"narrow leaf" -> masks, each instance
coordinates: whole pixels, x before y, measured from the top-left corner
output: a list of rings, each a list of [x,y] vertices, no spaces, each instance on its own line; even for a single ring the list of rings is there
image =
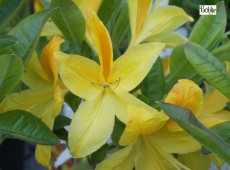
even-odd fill
[[[44,25],[47,20],[52,12],[54,11],[54,9],[52,10],[44,10],[35,14],[31,15],[23,20],[9,32],[9,35],[15,36],[18,39],[19,43],[16,43],[12,45],[1,50],[0,51],[1,54],[14,54],[22,59],[24,63],[28,61],[34,50],[37,44],[39,37],[39,36]]]
[[[230,63],[230,56],[229,58],[230,48],[230,42],[227,43],[222,45],[210,52],[217,58],[222,62],[229,61]]]
[[[58,7],[58,10],[57,10],[53,13],[51,17],[52,19],[60,30],[61,30],[63,34],[67,39],[67,40],[71,42],[74,47],[75,47],[78,51],[80,46],[83,41],[85,33],[85,29],[86,29],[84,17],[78,7],[72,1],[68,0],[53,0],[51,4],[51,7]]]
[[[226,13],[225,6],[223,1],[217,3],[217,15],[213,15],[201,16],[200,18],[193,29],[188,41],[197,43],[210,50],[211,49],[217,45],[224,37],[224,35],[226,24]]]
[[[185,44],[185,53],[189,61],[193,66],[198,73],[226,96],[230,99],[230,76],[226,69],[224,64],[222,63],[215,57],[205,49],[199,45],[194,43],[189,43]]]
[[[158,101],[163,99],[165,90],[165,86],[164,73],[162,61],[160,58],[158,58],[152,67],[150,71],[146,77],[143,81],[141,85],[141,90],[143,95],[147,97],[149,104],[152,106],[156,105],[155,101],[159,100]]]
[[[11,55],[3,55],[1,56],[0,57],[0,95],[0,99],[1,99],[7,94],[11,92],[16,86],[19,82],[22,76],[23,72],[23,65],[21,61],[17,56]]]
[[[157,102],[160,106],[169,117],[179,125],[188,133],[194,138],[198,141],[206,148],[210,151],[214,153],[228,163],[230,163],[230,145],[226,143],[223,139],[211,130],[207,128],[200,122],[198,120],[191,111],[185,108],[178,106],[166,103],[161,102]]]
[[[22,110],[13,110],[0,114],[0,133],[8,136],[9,137],[28,141],[36,144],[53,145],[59,144],[60,142],[59,140],[41,120],[30,113]]]
[[[12,19],[21,7],[21,3],[22,4],[24,0],[1,0],[0,3],[0,30]]]

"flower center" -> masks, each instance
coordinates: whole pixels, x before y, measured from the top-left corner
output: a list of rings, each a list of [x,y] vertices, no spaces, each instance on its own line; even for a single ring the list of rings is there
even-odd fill
[[[111,92],[115,90],[118,86],[120,81],[120,76],[118,79],[112,82],[101,82],[99,79],[98,82],[91,82],[92,85],[100,89],[101,89],[101,87],[105,90]]]

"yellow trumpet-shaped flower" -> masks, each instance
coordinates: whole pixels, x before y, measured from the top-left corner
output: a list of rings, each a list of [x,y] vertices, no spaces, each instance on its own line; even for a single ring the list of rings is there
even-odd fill
[[[169,47],[173,47],[181,43],[185,42],[186,39],[175,32],[172,31],[181,26],[188,21],[193,21],[193,19],[186,14],[181,8],[174,6],[166,6],[153,9],[153,11],[150,10],[152,6],[152,0],[144,0],[146,1],[138,0],[128,0],[129,10],[129,14],[131,31],[132,35],[130,45],[131,47],[139,44],[144,41],[153,42],[166,42]]]
[[[152,137],[156,131],[158,131],[164,124],[168,120],[161,113],[157,111],[149,112],[143,109],[133,106],[129,106],[129,112],[131,112],[132,116],[131,120],[127,124],[125,129],[120,139],[119,143],[124,146],[128,145],[128,146],[118,151],[113,154],[106,160],[99,165],[96,169],[99,170],[131,170],[135,167],[136,170],[153,170],[158,169],[163,170],[184,169],[188,169],[177,161],[171,154],[162,150],[161,145],[156,144],[152,139]],[[168,136],[163,136],[169,140]]]
[[[71,123],[69,133],[69,141],[68,139],[71,154],[75,157],[83,157],[95,151],[106,142],[112,132],[114,123],[115,115],[123,122],[127,123],[131,116],[127,112],[127,105],[131,103],[150,110],[153,109],[140,101],[130,94],[128,92],[135,88],[144,78],[147,74],[161,51],[164,47],[164,44],[158,43],[151,43],[139,45],[123,55],[113,62],[112,46],[110,37],[105,27],[94,12],[93,12],[87,21],[90,39],[91,38],[99,57],[100,65],[99,65],[94,61],[78,55],[71,55],[60,52],[56,52],[55,55],[59,63],[59,70],[60,76],[63,82],[70,91],[81,98],[85,99],[85,101],[76,112]]]
[[[204,96],[202,91],[199,86],[194,83],[193,81],[184,79],[178,82],[171,90],[165,100],[166,102],[180,106],[190,109],[203,124],[208,127],[211,127],[217,124],[230,120],[230,112],[223,109],[230,100],[217,90],[210,90],[206,87],[206,95]],[[190,153],[201,149],[201,145],[197,142],[173,121],[169,120],[165,125],[154,137],[155,142],[163,145],[165,150],[171,153],[179,153],[183,154],[186,153]],[[164,135],[169,137],[170,141],[163,138]]]
[[[54,37],[45,47],[42,52],[40,62],[35,52],[26,67],[24,75],[22,80],[30,89],[23,90],[18,93],[13,93],[7,96],[1,103],[0,112],[3,112],[8,110],[21,109],[30,112],[41,119],[50,129],[53,129],[54,120],[61,110],[63,102],[63,97],[66,91],[67,91],[61,82],[58,77],[58,71],[56,63],[53,54],[54,51],[60,50],[60,44],[64,41],[59,37]],[[38,162],[45,166],[50,168],[51,146],[37,145],[35,155]]]

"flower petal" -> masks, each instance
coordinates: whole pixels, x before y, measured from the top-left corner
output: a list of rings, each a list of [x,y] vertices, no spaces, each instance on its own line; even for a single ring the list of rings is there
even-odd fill
[[[183,9],[178,7],[172,6],[166,6],[164,7],[158,8],[151,12],[148,16],[144,26],[143,30],[140,35],[137,41],[137,44],[141,42],[147,38],[150,37],[160,34],[161,34],[173,31],[174,30],[182,25],[186,22],[189,21],[193,21],[193,19],[186,14]]]
[[[147,38],[146,41],[151,42],[159,42],[166,43],[166,47],[171,48],[173,48],[177,46],[186,42],[187,40],[187,39],[178,33],[176,32],[170,32],[166,33],[160,34]]]
[[[201,145],[189,135],[185,132],[184,131],[172,132],[168,131],[164,128],[160,130],[151,135],[151,140],[156,144],[162,147],[162,149],[169,153],[174,153],[183,154],[193,152],[201,149]]]
[[[137,107],[133,105],[131,105],[127,107],[132,116],[131,120],[126,124],[126,127],[120,139],[119,143],[122,145],[128,145],[136,140],[141,135],[148,135],[153,133],[158,130],[165,124],[167,120],[166,116],[165,116],[153,108],[151,112],[149,112],[142,108]]]
[[[217,112],[206,114],[200,114],[199,117],[199,121],[200,121],[207,127],[211,127],[217,124],[225,122],[230,120],[230,111],[224,110],[222,110]]]
[[[169,118],[164,114],[159,113],[156,109],[155,109],[144,103],[131,94],[122,90],[118,90],[120,91],[116,91],[116,96],[118,96],[120,101],[120,103],[125,103],[126,108],[119,112],[117,110],[116,115],[120,121],[121,120],[123,123],[127,124],[127,122],[131,120],[131,114],[128,110],[128,105],[135,105],[135,106],[140,108],[146,110],[147,112],[154,113],[154,117],[155,116],[161,120],[166,120]],[[117,105],[116,110],[117,108],[120,105]],[[113,101],[115,101],[114,99]]]
[[[128,1],[129,9],[129,15],[131,31],[132,35],[132,39],[131,42],[134,42],[137,37],[138,37],[142,30],[148,14],[150,10],[152,4],[152,0],[144,0],[146,1],[140,0],[130,0]]]
[[[36,146],[35,155],[36,161],[42,165],[48,168],[49,169],[51,169],[50,163],[51,157],[51,146],[38,145]]]
[[[71,55],[60,52],[55,52],[55,56],[59,62],[59,73],[61,78],[63,82],[70,91],[76,95],[84,99],[88,99],[93,98],[101,91],[93,84],[97,84],[100,77],[100,68],[97,63],[92,60],[86,58],[81,56],[75,55]]]
[[[192,81],[190,80],[183,79],[179,80],[177,84],[175,84],[168,94],[168,95],[165,100],[166,103],[169,103],[184,107],[191,110],[193,113],[197,115],[200,114],[202,108],[203,102],[203,93],[199,86]],[[175,131],[182,129],[174,122],[175,121],[169,120],[167,124],[167,126],[168,130]]]
[[[87,12],[88,11],[92,12],[93,11],[97,13],[98,10],[102,2],[102,0],[73,0],[73,1],[79,8],[85,17]]]
[[[98,170],[132,170],[134,167],[134,163],[135,149],[134,145],[130,145],[114,153],[106,159],[106,160],[99,164],[99,166],[95,169]]]
[[[205,97],[203,107],[201,114],[209,114],[214,113],[223,109],[229,101],[229,99],[220,92],[218,90],[214,90],[214,91],[206,96]]]
[[[143,80],[150,70],[152,66],[158,57],[160,53],[163,49],[164,48],[164,44],[160,43],[145,43],[147,44],[142,44],[132,48],[132,49],[128,50],[125,54],[121,56],[114,62],[113,73],[113,80],[119,80],[118,88],[120,88],[126,91],[130,91],[133,89]]]
[[[54,84],[57,82],[58,78],[58,70],[56,61],[54,57],[54,52],[59,51],[60,49],[60,44],[65,41],[60,37],[56,37],[58,36],[54,37],[53,37],[51,41],[43,48],[43,52],[42,50],[40,61],[41,59],[41,64],[43,68],[46,72],[49,77],[51,82]]]
[[[40,118],[45,117],[43,116],[53,112],[52,111],[54,106],[53,96],[53,92],[50,90],[49,89],[45,90],[39,90],[27,89],[29,90],[24,90],[19,93],[13,93],[9,95],[7,95],[1,103],[0,112],[3,112],[16,109],[26,110],[26,111],[30,112],[36,116]]]
[[[68,139],[69,143],[70,151],[73,156],[77,158],[83,157],[88,155],[100,148],[108,139],[112,132],[115,119],[115,115],[113,106],[109,93],[102,93],[95,98],[91,100],[86,100],[80,107],[75,114],[70,125],[69,135]]]
[[[22,79],[23,83],[24,83],[29,87],[32,89],[41,89],[45,87],[49,86],[50,83],[49,78],[46,73],[42,67],[36,54],[37,53],[33,53],[32,57],[31,58],[27,64],[25,70],[25,72]]]
[[[89,37],[91,42],[90,42],[93,46],[98,54],[101,66],[102,71],[102,75],[103,75],[106,81],[107,81],[111,73],[112,66],[113,62],[113,53],[111,39],[108,32],[106,28],[100,20],[95,13],[91,13],[87,20],[87,33]]]

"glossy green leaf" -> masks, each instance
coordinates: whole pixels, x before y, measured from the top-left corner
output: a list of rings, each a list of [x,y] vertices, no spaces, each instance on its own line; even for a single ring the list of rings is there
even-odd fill
[[[1,15],[0,24],[0,30],[5,26],[6,26],[9,21],[16,15],[18,11],[21,7],[21,3],[22,4],[24,0],[0,0],[0,17]]]
[[[53,131],[56,136],[62,140],[68,141],[68,134],[67,130],[63,128],[58,128],[60,129],[54,129]]]
[[[107,144],[105,144],[102,146],[96,151],[90,155],[89,160],[92,164],[96,165],[101,162],[103,161],[103,160],[106,156],[108,149],[109,151],[109,145]]]
[[[211,49],[215,47],[224,37],[224,35],[226,24],[226,12],[224,3],[223,1],[218,3],[217,4],[217,15],[211,15],[201,16],[200,18],[193,29],[188,41],[197,43],[210,50]]]
[[[155,101],[159,101],[163,99],[165,90],[165,83],[163,66],[162,61],[160,58],[158,58],[152,67],[150,71],[146,77],[143,81],[141,85],[141,91],[143,95],[147,97],[149,105],[153,106],[157,105]]]
[[[193,113],[189,110],[185,108],[167,103],[159,102],[160,107],[163,109],[166,114],[189,134],[199,142],[206,148],[221,158],[228,163],[230,163],[230,145],[226,143],[223,139],[211,130],[207,128],[200,122],[198,120]]]
[[[16,38],[16,37],[9,35],[0,35],[0,49],[4,48],[8,46],[13,45],[13,44],[18,42]]]
[[[0,57],[0,95],[0,99],[1,99],[7,94],[11,92],[16,86],[19,82],[22,76],[23,72],[23,65],[21,61],[17,56],[11,55],[3,55],[1,56]]]
[[[185,45],[185,53],[189,61],[193,66],[198,73],[226,96],[230,99],[230,76],[226,69],[224,64],[222,63],[215,57],[200,45],[193,43],[188,43],[186,44]]]
[[[51,17],[54,22],[61,31],[68,41],[70,41],[74,47],[78,50],[79,50],[80,46],[83,41],[86,29],[84,17],[78,7],[70,0],[53,0],[51,4],[51,7],[58,7],[58,10],[57,10],[53,13]]]
[[[189,79],[199,84],[201,78],[197,73],[193,67],[188,61],[184,52],[184,45],[180,45],[173,49],[171,56],[170,54],[170,73],[166,78],[166,91],[169,91],[173,86],[179,79]]]
[[[0,114],[0,133],[6,135],[11,138],[14,138],[28,141],[36,144],[55,145],[60,143],[60,141],[40,119],[34,116],[30,113],[22,110],[13,110]]]
[[[230,142],[230,121],[222,123],[216,125],[210,128],[220,136],[223,137],[221,138],[227,142]]]
[[[58,115],[55,120],[53,129],[60,129],[64,127],[65,126],[66,126],[70,125],[71,121],[71,119],[62,115]]]
[[[65,102],[70,106],[74,113],[76,110],[77,110],[82,100],[82,99],[75,95],[70,92],[66,94],[65,97]]]
[[[53,9],[51,10],[44,10],[40,12],[33,14],[23,20],[9,32],[9,35],[15,36],[18,39],[19,43],[16,43],[12,45],[1,50],[0,49],[0,53],[5,54],[14,54],[22,59],[24,63],[28,61],[34,50],[37,44],[39,37],[39,36],[44,25],[47,20],[52,12],[55,10]]]
[[[120,45],[122,41],[128,32],[130,27],[129,26],[129,20],[128,7],[127,3],[123,3],[125,4],[123,5],[120,13],[113,27],[112,34],[111,39],[112,37],[113,44],[117,45],[116,46]]]

